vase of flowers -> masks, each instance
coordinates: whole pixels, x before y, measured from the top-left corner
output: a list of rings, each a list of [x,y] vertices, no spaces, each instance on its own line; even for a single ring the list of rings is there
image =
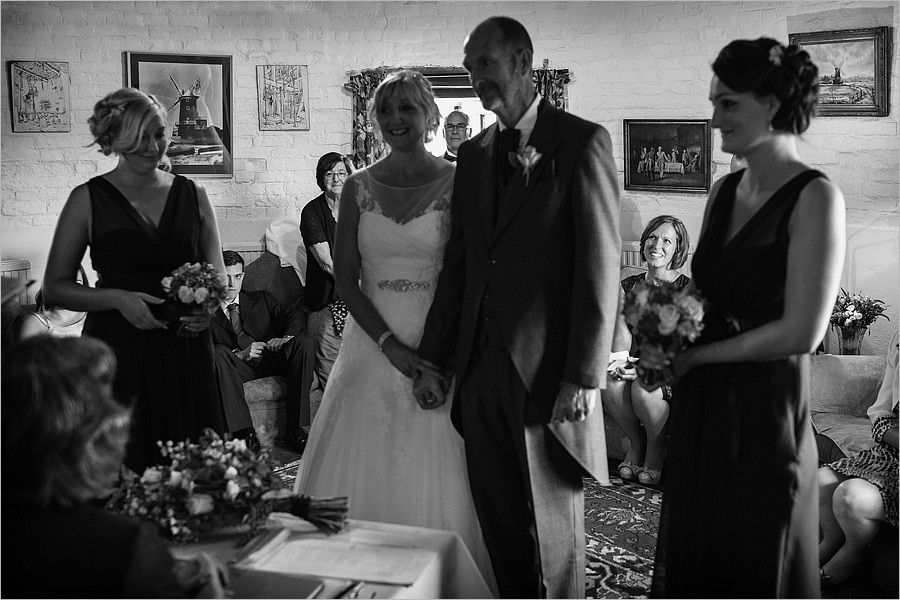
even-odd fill
[[[874,299],[859,292],[855,294],[849,294],[842,287],[835,303],[830,321],[836,336],[838,353],[842,355],[856,355],[860,354],[862,338],[868,332],[870,327],[879,316],[890,320],[884,313],[886,306],[882,300]]]
[[[680,289],[671,283],[663,283],[657,286],[646,283],[641,283],[634,286],[627,294],[622,312],[633,333],[641,338],[640,347],[642,352],[651,347],[671,359],[681,349],[694,342],[700,334],[703,328],[704,305],[701,298],[687,289]],[[651,391],[669,383],[675,378],[669,368],[657,369],[649,368],[639,361],[636,365],[638,380],[645,389]]]
[[[834,304],[834,308],[831,312],[831,325],[837,339],[838,354],[859,354],[863,336],[869,331],[869,327],[879,316],[891,320],[884,312],[886,305],[881,300],[877,300],[865,295],[861,292],[850,294],[842,288]]]
[[[255,454],[242,439],[223,439],[212,430],[207,429],[195,444],[190,441],[158,443],[166,463],[147,468],[142,475],[125,476],[107,501],[106,507],[113,512],[139,518],[155,525],[165,539],[174,544],[192,542],[212,533],[240,531],[244,533],[239,542],[243,544],[259,532],[272,512],[286,512],[307,520],[326,533],[342,531],[348,520],[348,498],[342,497],[317,499],[293,493],[285,487],[272,468],[265,452]]]

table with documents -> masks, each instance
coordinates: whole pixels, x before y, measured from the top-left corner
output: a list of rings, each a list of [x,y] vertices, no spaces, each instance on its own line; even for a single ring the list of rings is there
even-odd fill
[[[336,598],[341,597],[376,598],[490,598],[491,594],[462,539],[453,532],[352,519],[344,531],[330,536],[320,532],[308,523],[292,516],[276,514],[271,517],[266,531],[242,548],[235,547],[239,534],[233,533],[210,537],[202,542],[171,548],[175,558],[190,558],[203,550],[228,565],[230,581],[227,591],[235,598]]]

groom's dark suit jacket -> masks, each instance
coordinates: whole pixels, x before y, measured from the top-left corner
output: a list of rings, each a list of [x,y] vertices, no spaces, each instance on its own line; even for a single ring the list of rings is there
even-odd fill
[[[605,387],[606,371],[617,309],[621,239],[619,231],[619,191],[609,134],[602,127],[555,108],[544,100],[539,106],[537,122],[527,143],[542,155],[526,181],[521,168],[510,181],[507,197],[501,201],[495,225],[498,127],[494,125],[460,147],[452,205],[453,227],[437,289],[418,354],[443,366],[454,353],[458,380],[465,373],[474,343],[482,297],[490,284],[498,323],[520,376],[545,423],[549,420],[561,380],[588,387]],[[599,404],[588,422],[554,426],[554,433],[585,469],[599,481],[608,482],[602,414]]]

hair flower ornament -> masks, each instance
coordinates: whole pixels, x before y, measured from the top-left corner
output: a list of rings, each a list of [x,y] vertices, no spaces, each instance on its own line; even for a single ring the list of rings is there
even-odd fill
[[[518,160],[523,165],[525,178],[527,187],[529,181],[530,173],[541,159],[543,155],[536,150],[533,146],[528,145],[517,153]]]
[[[784,53],[784,48],[780,44],[776,44],[770,48],[768,58],[770,62],[775,66],[781,66]]]

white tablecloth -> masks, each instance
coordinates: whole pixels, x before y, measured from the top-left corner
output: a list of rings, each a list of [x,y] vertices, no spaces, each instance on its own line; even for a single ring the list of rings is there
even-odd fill
[[[292,530],[291,539],[313,539],[431,550],[437,554],[411,586],[367,583],[358,594],[360,598],[492,598],[491,594],[463,541],[456,533],[438,530],[376,522],[353,520],[343,532],[327,537],[304,521],[288,516],[274,515],[269,523],[276,527],[285,526]],[[228,565],[241,550],[235,547],[236,533],[197,543],[172,548],[173,555],[179,558],[189,558],[204,550]],[[318,598],[332,598],[347,584],[346,580],[325,579],[325,588],[318,594]],[[298,566],[298,573],[302,573],[302,566]],[[251,593],[242,597],[254,597]],[[264,572],[259,572],[259,576],[264,577]]]
[[[684,174],[684,165],[679,162],[669,162],[664,164],[664,173],[677,173]]]

